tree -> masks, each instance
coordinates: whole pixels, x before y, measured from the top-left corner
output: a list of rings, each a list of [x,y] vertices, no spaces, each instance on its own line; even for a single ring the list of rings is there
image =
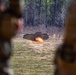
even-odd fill
[[[25,9],[24,13],[25,11],[24,18],[25,16],[24,20],[25,18],[25,24],[28,25],[32,25],[33,26],[41,24],[45,24],[47,26],[45,27],[50,26],[56,26],[61,27],[63,25],[63,21],[64,17],[63,19],[62,17],[64,13],[61,12],[65,11],[61,9],[63,9],[64,6],[65,8],[64,4],[65,6],[64,2],[68,0],[25,0]]]

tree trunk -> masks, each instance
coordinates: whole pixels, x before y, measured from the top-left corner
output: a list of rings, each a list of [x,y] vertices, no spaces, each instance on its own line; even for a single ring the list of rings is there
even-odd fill
[[[47,28],[47,6],[48,8],[47,4],[47,0],[45,1],[46,3],[46,19],[45,24]]]
[[[39,21],[41,24],[41,0],[40,0],[39,5]]]

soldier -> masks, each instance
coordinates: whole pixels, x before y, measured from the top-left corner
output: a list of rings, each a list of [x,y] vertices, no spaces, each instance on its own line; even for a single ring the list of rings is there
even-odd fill
[[[55,75],[76,75],[76,0],[71,0],[71,4],[70,6],[69,4],[68,11],[65,24],[66,28],[65,26],[65,31],[63,43],[64,44],[60,45],[56,52],[55,57],[55,62],[56,68]]]
[[[21,19],[22,17],[21,3],[20,5],[21,2],[19,2],[24,0],[7,0],[9,1],[8,4],[9,2],[9,7],[7,7],[5,3],[4,4],[3,0],[0,0],[0,75],[13,75],[13,73],[10,67],[9,61],[12,53],[12,50],[11,39],[15,36],[19,29],[22,24],[23,20]]]

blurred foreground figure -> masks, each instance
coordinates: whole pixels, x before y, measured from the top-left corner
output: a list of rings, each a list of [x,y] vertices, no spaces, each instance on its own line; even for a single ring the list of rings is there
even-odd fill
[[[9,62],[12,51],[11,40],[16,34],[19,30],[21,21],[22,19],[21,20],[22,15],[22,11],[23,5],[21,3],[23,2],[20,2],[24,0],[8,0],[9,6],[7,7],[3,1],[4,0],[0,0],[0,75],[13,75],[11,68],[10,70],[10,66]]]
[[[56,65],[55,75],[76,75],[76,0],[72,0],[72,2],[68,9],[68,11],[65,24],[65,33],[63,43],[61,46],[60,45],[56,52],[55,59],[55,67]]]

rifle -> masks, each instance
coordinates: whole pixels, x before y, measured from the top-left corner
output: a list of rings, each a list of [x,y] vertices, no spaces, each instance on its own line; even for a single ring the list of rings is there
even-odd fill
[[[55,60],[54,58],[55,62],[54,60],[55,64],[55,70],[54,75],[76,75],[76,0],[72,0],[72,2],[70,6],[68,7],[68,11],[67,16],[65,22],[65,30],[63,43],[57,48],[55,55]]]

